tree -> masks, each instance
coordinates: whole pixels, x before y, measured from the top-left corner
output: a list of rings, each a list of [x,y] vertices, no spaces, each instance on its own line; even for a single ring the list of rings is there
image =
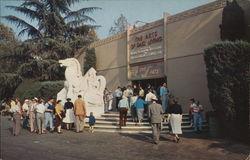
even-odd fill
[[[2,24],[0,24],[0,68],[0,72],[7,72],[9,73],[16,72],[17,68],[23,63],[27,62],[28,60],[33,59],[33,57],[29,55],[29,46],[27,43],[23,43],[17,40],[15,37],[12,29]]]
[[[114,21],[114,26],[111,27],[109,31],[109,34],[112,35],[122,32],[124,32],[127,28],[129,25],[129,24],[126,18],[122,13],[119,18],[118,17],[117,21]]]
[[[84,58],[84,66],[83,71],[84,69],[84,75],[92,66],[95,70],[96,68],[96,60],[95,49],[93,48],[89,48],[88,50],[87,48],[86,54]]]
[[[227,1],[227,5],[228,6],[224,7],[222,15],[222,24],[220,25],[221,33],[221,40],[231,40],[229,41],[241,40],[245,34],[245,27],[244,16],[244,12],[242,8],[240,7],[236,1],[237,0],[233,0],[232,2]]]
[[[54,54],[54,58],[58,59],[63,58],[71,57],[74,53],[75,49],[69,49],[71,44],[78,44],[77,48],[81,48],[83,44],[84,45],[91,43],[93,39],[86,38],[91,31],[98,27],[89,23],[95,23],[95,20],[88,16],[87,14],[101,8],[96,7],[92,7],[82,8],[76,11],[72,11],[69,7],[80,0],[24,0],[26,1],[19,6],[6,6],[9,8],[23,14],[28,17],[31,21],[36,22],[36,25],[32,25],[27,21],[12,15],[4,16],[4,18],[15,24],[22,29],[18,35],[28,34],[28,36],[32,38],[31,41],[37,45],[39,50],[33,53],[40,54],[41,57],[45,52],[45,58],[48,54]],[[82,43],[77,43],[74,41],[79,41],[80,36]],[[68,48],[60,49],[64,46]]]
[[[40,80],[38,81],[53,80],[62,80],[66,79],[64,77],[65,68],[60,66],[58,62],[54,60],[33,60],[31,61],[23,64],[18,68],[18,72],[17,73],[24,78],[34,78]]]
[[[0,24],[0,42],[14,42],[16,41],[13,30],[11,29],[13,28],[10,28],[1,23]]]

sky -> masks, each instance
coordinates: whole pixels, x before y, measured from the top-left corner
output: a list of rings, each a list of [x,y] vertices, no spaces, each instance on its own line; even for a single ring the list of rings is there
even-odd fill
[[[78,3],[73,5],[70,9],[75,10],[86,7],[99,7],[103,9],[97,10],[92,13],[88,14],[91,17],[96,21],[96,25],[102,26],[96,30],[99,38],[103,39],[109,36],[109,29],[114,25],[114,21],[116,21],[122,13],[126,17],[131,26],[133,26],[137,20],[148,23],[164,18],[163,17],[164,12],[170,13],[171,15],[182,12],[189,9],[211,2],[216,0],[83,0]],[[13,15],[17,16],[26,20],[28,20],[25,16],[18,13],[5,7],[8,5],[13,5],[18,6],[24,1],[20,0],[0,0],[0,16]],[[2,18],[0,18],[0,22],[12,28],[17,35],[20,30],[14,25]],[[17,38],[22,40],[27,39],[27,35],[22,36]],[[142,23],[137,25],[144,25]]]

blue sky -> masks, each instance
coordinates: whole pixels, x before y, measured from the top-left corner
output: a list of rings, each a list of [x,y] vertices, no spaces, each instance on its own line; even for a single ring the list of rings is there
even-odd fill
[[[150,22],[155,21],[162,18],[165,11],[171,14],[175,14],[210,2],[216,1],[214,0],[83,0],[75,5],[70,9],[75,10],[85,7],[99,7],[103,9],[98,10],[88,15],[96,20],[96,24],[102,26],[97,30],[98,36],[102,39],[108,37],[108,32],[111,26],[113,26],[115,20],[117,20],[121,13],[123,14],[131,25],[134,25],[135,21],[139,20],[145,22]],[[25,19],[26,17],[5,7],[7,5],[20,5],[22,2],[22,0],[0,0],[0,16],[10,15],[14,15]],[[15,25],[12,24],[1,18],[0,21],[6,25],[13,28],[16,34],[21,30],[17,29]],[[28,37],[24,36],[23,37],[19,37],[19,39],[24,39]]]

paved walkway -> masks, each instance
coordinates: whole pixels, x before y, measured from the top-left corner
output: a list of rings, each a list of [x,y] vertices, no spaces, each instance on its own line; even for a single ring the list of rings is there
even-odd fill
[[[105,133],[98,133],[96,132],[92,134],[87,132],[81,133],[75,133],[71,131],[66,131],[61,135],[56,133],[50,134],[50,133],[42,135],[32,134],[25,130],[22,130],[21,135],[16,137],[11,135],[11,126],[12,122],[3,117],[1,120],[1,158],[4,160],[30,160],[34,159],[39,160],[107,160],[115,159],[113,160],[245,160],[250,152],[250,146],[244,145],[223,140],[215,140],[209,139],[207,135],[205,134],[198,135],[193,133],[187,133],[183,135],[179,145],[171,141],[171,136],[167,135],[162,135],[160,144],[156,145],[152,144],[151,135],[147,134],[127,134]]]

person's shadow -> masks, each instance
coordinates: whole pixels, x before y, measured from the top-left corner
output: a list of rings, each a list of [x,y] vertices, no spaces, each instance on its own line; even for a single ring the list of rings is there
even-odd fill
[[[124,136],[129,137],[133,139],[149,143],[153,143],[154,142],[152,136],[152,134],[140,133],[142,134],[132,134],[122,133],[118,133],[122,136]],[[165,135],[162,135],[161,133],[160,137],[160,141],[163,142],[174,142],[170,139]]]

